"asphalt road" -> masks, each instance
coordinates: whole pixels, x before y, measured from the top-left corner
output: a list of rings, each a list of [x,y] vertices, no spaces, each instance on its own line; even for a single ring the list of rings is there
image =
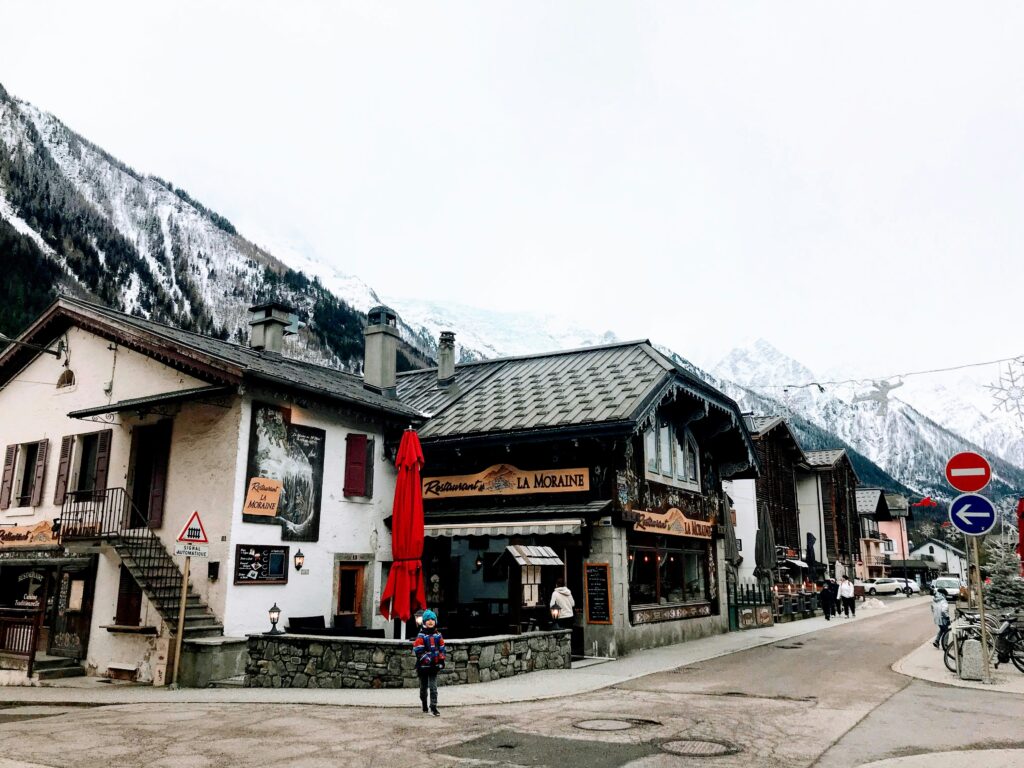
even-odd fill
[[[148,705],[63,708],[35,706],[0,709],[0,768],[30,765],[99,768],[241,766],[403,766],[513,766],[602,767],[719,766],[726,768],[846,768],[889,757],[944,750],[1024,746],[1024,697],[913,681],[891,671],[888,667],[932,634],[928,605],[914,608],[639,679],[609,689],[575,697],[511,705],[445,709],[441,688],[442,717],[423,716],[412,691],[409,711],[296,705]]]

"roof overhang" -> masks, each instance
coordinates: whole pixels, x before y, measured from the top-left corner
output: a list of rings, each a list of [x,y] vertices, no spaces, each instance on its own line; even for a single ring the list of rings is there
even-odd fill
[[[82,419],[123,412],[131,412],[150,413],[166,406],[189,402],[218,400],[235,392],[235,388],[230,386],[207,386],[124,400],[100,406],[72,411],[67,414],[69,418]]]

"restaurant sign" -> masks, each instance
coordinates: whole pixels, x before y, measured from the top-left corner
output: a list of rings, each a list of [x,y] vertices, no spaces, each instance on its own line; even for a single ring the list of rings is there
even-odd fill
[[[689,518],[680,509],[672,507],[666,513],[660,513],[644,510],[630,510],[630,516],[634,523],[634,531],[707,539],[712,538],[713,523]]]
[[[278,480],[259,477],[254,477],[249,480],[243,514],[260,516],[273,517],[277,516],[283,484]]]
[[[589,468],[530,470],[521,470],[509,464],[499,464],[473,475],[429,477],[423,479],[423,496],[428,499],[466,497],[492,495],[516,495],[542,493],[580,492],[589,490]]]
[[[58,542],[53,530],[53,523],[48,520],[31,525],[19,526],[0,526],[0,551],[19,548],[42,548],[58,546]]]

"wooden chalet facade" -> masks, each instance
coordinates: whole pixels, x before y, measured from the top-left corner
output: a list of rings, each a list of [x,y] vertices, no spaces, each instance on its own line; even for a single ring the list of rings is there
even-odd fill
[[[424,558],[428,603],[441,610],[441,623],[453,637],[512,631],[551,624],[547,605],[557,576],[564,577],[577,603],[572,623],[574,652],[602,657],[727,631],[721,533],[722,477],[754,477],[757,465],[753,445],[735,403],[642,341],[453,366],[450,337],[442,339],[439,369],[398,375],[398,398],[428,416],[420,435],[427,463],[423,470],[426,535]]]
[[[859,479],[844,449],[805,452],[808,469],[798,475],[797,481],[801,512],[801,520],[805,530],[814,533],[817,539],[816,555],[820,562],[829,564],[830,574],[838,576],[847,575],[853,578],[856,562],[860,554],[860,526],[857,512],[856,493]]]

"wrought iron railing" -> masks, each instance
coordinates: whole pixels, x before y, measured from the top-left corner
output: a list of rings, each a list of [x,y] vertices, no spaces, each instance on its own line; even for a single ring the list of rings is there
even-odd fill
[[[122,488],[109,488],[101,492],[92,491],[69,493],[62,507],[59,532],[61,543],[102,539],[110,540],[118,550],[123,560],[129,560],[141,587],[151,593],[161,589],[180,588],[182,574],[157,534],[150,528],[148,519],[134,504],[129,494]]]
[[[24,657],[28,660],[27,671],[27,676],[31,678],[33,674],[36,650],[42,619],[42,611],[35,609],[0,609],[0,652],[19,657]]]

